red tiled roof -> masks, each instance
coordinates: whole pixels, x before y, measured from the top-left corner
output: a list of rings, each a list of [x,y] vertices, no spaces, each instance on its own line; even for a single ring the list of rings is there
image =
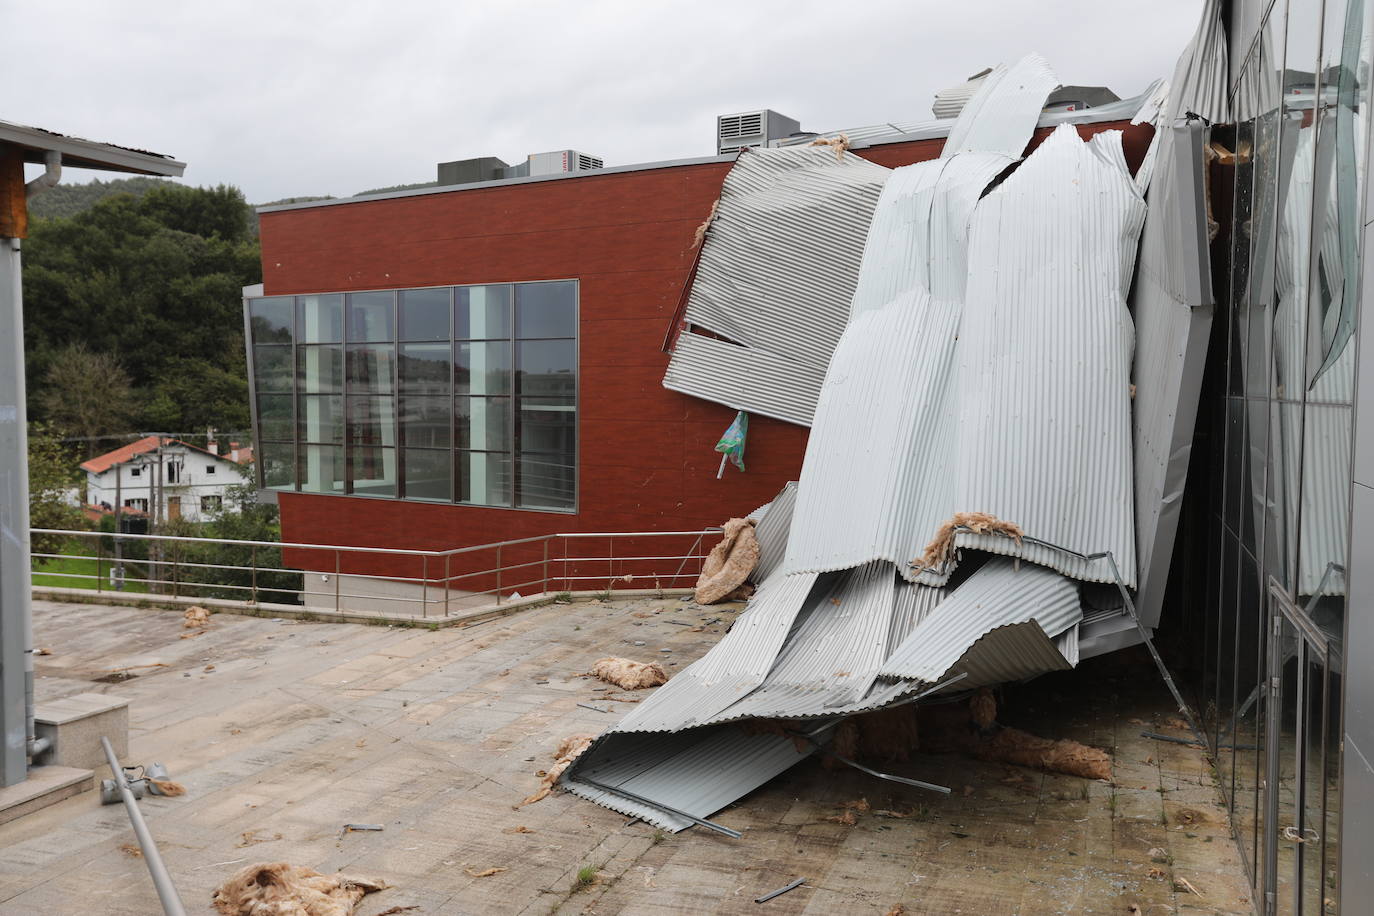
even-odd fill
[[[216,455],[202,448],[173,438],[149,436],[81,463],[80,468],[89,472],[100,473],[114,466],[128,462],[138,455],[153,451],[160,445],[178,445],[226,460],[223,456]]]

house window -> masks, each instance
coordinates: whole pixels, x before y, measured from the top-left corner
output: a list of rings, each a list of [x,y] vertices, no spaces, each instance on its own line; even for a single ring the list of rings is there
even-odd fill
[[[200,508],[202,513],[212,513],[221,511],[223,506],[223,500],[222,496],[216,495],[207,495],[200,498]]]
[[[166,464],[165,469],[166,483],[177,484],[180,480],[182,466],[180,462],[171,461]]]
[[[251,362],[262,483],[270,488],[552,511],[573,511],[577,505],[578,281],[537,282],[254,299],[245,302],[252,341]]]
[[[137,478],[141,476],[141,469],[138,467],[132,467],[130,470],[130,477]]]
[[[148,511],[148,498],[131,498],[124,501],[125,508],[129,508],[144,512]]]
[[[213,465],[207,465],[205,473],[208,475],[214,475],[216,472],[216,467]]]

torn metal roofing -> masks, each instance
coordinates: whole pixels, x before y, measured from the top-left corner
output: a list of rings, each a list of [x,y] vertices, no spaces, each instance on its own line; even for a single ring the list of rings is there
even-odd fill
[[[967,103],[956,121],[942,150],[941,157],[946,159],[969,152],[1000,154],[1009,157],[1019,157],[1025,149],[1050,93],[1059,85],[1057,77],[1040,55],[1028,55],[1010,68],[998,66],[987,76],[979,90]]]
[[[786,484],[768,507],[757,524],[755,534],[760,547],[760,557],[752,578],[759,582],[766,582],[781,564],[783,560],[792,523],[797,484],[794,480]]]
[[[721,197],[708,226],[683,316],[690,328],[680,335],[663,384],[668,388],[795,423],[808,424],[825,367],[847,319],[871,214],[891,170],[829,147],[745,150],[724,181]],[[706,330],[724,341],[693,334],[692,327]]]
[[[1231,120],[1228,99],[1229,66],[1228,57],[1228,42],[1221,16],[1222,0],[1205,0],[1197,29],[1189,44],[1180,57],[1170,83],[1173,91],[1169,122],[1193,113],[1213,123],[1225,123]]]

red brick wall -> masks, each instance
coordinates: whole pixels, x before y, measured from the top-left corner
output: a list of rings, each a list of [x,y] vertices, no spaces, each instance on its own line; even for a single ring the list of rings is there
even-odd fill
[[[729,163],[710,163],[267,213],[261,217],[264,286],[268,295],[329,291],[576,278],[581,282],[579,512],[575,515],[288,493],[280,495],[283,535],[287,541],[419,549],[445,549],[557,532],[698,529],[754,509],[799,473],[808,430],[754,415],[750,420],[745,474],[731,468],[717,481],[718,454],[712,448],[734,416],[727,408],[666,390],[660,384],[669,357],[661,349],[695,256],[693,234],[717,197]],[[895,167],[937,156],[943,141],[918,141],[859,150],[858,155]],[[1143,152],[1138,129],[1131,136],[1133,166]]]

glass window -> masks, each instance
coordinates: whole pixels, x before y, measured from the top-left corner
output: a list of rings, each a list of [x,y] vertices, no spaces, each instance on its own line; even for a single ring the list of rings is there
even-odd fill
[[[572,509],[575,503],[575,467],[572,461],[561,456],[532,454],[521,451],[519,466],[519,488],[518,505],[524,508]]]
[[[295,457],[293,444],[289,442],[260,442],[256,449],[257,458],[262,462],[264,485],[269,488],[280,489],[295,489],[295,474],[294,469]]]
[[[305,442],[342,444],[344,437],[343,397],[336,395],[302,395],[300,399],[298,420],[299,424],[299,440]]]
[[[573,396],[576,392],[576,368],[577,348],[575,340],[538,340],[534,341],[518,341],[517,346],[517,385],[519,394],[541,396]]]
[[[343,341],[343,296],[339,294],[302,296],[298,298],[298,313],[299,343],[339,343]]]
[[[345,493],[345,471],[342,447],[333,445],[304,445],[301,450],[301,489],[306,492],[325,493]]]
[[[451,446],[451,436],[452,406],[449,398],[405,397],[402,402],[401,427],[406,447],[441,448],[446,449]]]
[[[510,393],[510,344],[506,341],[499,342],[461,343],[455,344],[455,385],[458,394],[478,394],[483,395],[506,394]]]
[[[294,422],[293,399],[291,395],[267,394],[258,394],[259,439],[286,441],[292,440],[292,426]]]
[[[432,289],[405,290],[400,293],[400,339],[414,341],[432,340],[448,341],[450,337],[450,287]]]
[[[216,495],[201,496],[200,503],[201,512],[210,513],[221,511],[223,507],[223,500],[222,496]]]
[[[343,394],[343,352],[340,346],[319,346],[301,346],[297,348],[297,379],[300,391],[304,393],[323,394]]]
[[[458,287],[455,291],[455,310],[454,339],[498,339],[510,337],[510,313],[511,287],[507,285],[490,285],[486,286]]]
[[[376,445],[395,446],[394,406],[392,397],[360,396],[348,396],[348,443],[356,445]]]
[[[354,395],[367,393],[374,394],[390,394],[393,390],[393,377],[394,347],[388,346],[349,346],[347,357],[347,371],[348,393]]]
[[[292,377],[294,373],[292,365],[292,349],[290,345],[273,344],[254,346],[254,352],[256,389],[260,392],[276,392],[289,393],[292,389]]]
[[[508,450],[510,446],[510,398],[466,397],[455,400],[456,447],[484,450]]]
[[[517,336],[521,338],[566,338],[576,336],[577,324],[577,283],[568,281],[556,282],[519,284],[516,289]]]
[[[510,460],[508,454],[470,451],[459,451],[457,465],[459,487],[458,502],[492,506],[509,506]]]
[[[293,334],[293,307],[294,299],[290,297],[274,297],[249,300],[250,327],[254,344],[275,343],[291,343]]]
[[[448,396],[451,389],[451,345],[447,342],[442,343],[400,344],[399,370],[400,390],[402,394]]]
[[[393,497],[397,495],[396,480],[396,448],[365,445],[355,445],[349,449],[351,472],[351,492],[358,495],[383,496]]]
[[[452,471],[451,452],[447,449],[423,449],[407,448],[404,453],[405,498],[448,502],[452,500]]]
[[[391,290],[378,292],[352,293],[346,295],[348,340],[358,342],[377,342],[394,340],[393,318],[394,294]]]

